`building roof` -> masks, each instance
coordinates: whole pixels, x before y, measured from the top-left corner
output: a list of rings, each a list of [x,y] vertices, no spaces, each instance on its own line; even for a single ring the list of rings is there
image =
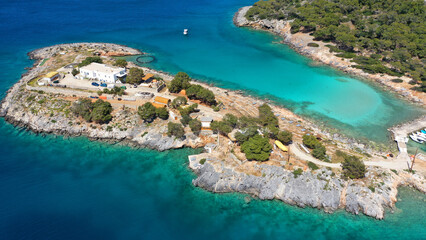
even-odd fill
[[[59,73],[55,71],[56,72],[50,72],[44,76],[47,78],[51,78],[57,75]]]
[[[165,104],[157,103],[156,104],[155,102],[151,104],[156,108],[163,108],[167,106]]]
[[[92,63],[86,66],[80,68],[80,70],[95,71],[105,73],[109,73],[116,74],[126,69],[122,68],[115,67],[109,66],[108,66],[104,64],[96,63]]]
[[[147,74],[141,79],[145,81],[155,76],[153,75],[155,74],[149,73]]]
[[[157,95],[154,99],[154,101],[160,103],[167,104],[171,101],[170,99],[158,96]]]
[[[212,118],[208,117],[201,117],[200,121],[203,122],[211,122],[214,120]]]

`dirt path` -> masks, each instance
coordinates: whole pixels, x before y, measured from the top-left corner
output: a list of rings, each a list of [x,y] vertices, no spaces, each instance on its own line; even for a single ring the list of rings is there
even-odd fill
[[[315,158],[309,154],[300,149],[298,145],[294,143],[290,145],[290,151],[297,157],[302,160],[309,161],[322,166],[334,168],[341,168],[341,164],[339,163],[330,163],[321,161]],[[386,168],[391,169],[399,169],[397,170],[407,169],[407,161],[405,160],[400,160],[397,158],[396,160],[390,161],[364,161],[365,166],[374,166]]]

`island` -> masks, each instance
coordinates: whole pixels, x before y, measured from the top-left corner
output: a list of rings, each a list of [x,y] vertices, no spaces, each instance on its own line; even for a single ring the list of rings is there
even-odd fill
[[[193,181],[193,185],[215,193],[237,192],[248,194],[263,199],[278,199],[286,203],[303,207],[314,207],[330,213],[340,209],[356,214],[362,213],[378,219],[384,219],[386,209],[392,209],[397,199],[398,187],[404,185],[412,186],[422,192],[426,192],[426,163],[422,160],[413,161],[404,149],[400,135],[414,130],[426,122],[424,117],[408,124],[394,133],[399,149],[381,149],[330,133],[311,122],[266,99],[259,99],[240,92],[223,89],[191,79],[188,74],[180,72],[173,76],[169,74],[140,66],[126,60],[125,56],[145,56],[144,52],[121,45],[106,43],[72,43],[56,45],[35,50],[27,55],[36,62],[7,93],[1,103],[0,115],[12,124],[42,134],[58,134],[68,136],[84,136],[90,139],[125,144],[135,147],[149,148],[161,151],[185,147],[201,149],[199,154],[188,156],[188,166],[198,175]]]

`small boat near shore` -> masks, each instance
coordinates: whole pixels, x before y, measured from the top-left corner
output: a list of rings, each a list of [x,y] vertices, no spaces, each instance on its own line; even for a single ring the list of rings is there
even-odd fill
[[[188,29],[184,29],[183,34],[184,35],[188,35]]]
[[[414,133],[414,132],[409,135],[410,138],[414,141],[421,144],[425,142],[426,140],[426,133],[422,132],[426,130],[422,130],[419,132]]]

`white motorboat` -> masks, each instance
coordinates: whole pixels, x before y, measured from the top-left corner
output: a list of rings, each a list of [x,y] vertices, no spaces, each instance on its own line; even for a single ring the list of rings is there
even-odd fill
[[[426,141],[426,134],[420,132],[416,132],[416,134],[414,135],[416,135],[418,139],[425,141]]]
[[[425,141],[419,138],[418,137],[416,134],[411,134],[410,137],[412,140],[418,143],[422,143]]]
[[[184,29],[183,34],[184,35],[188,35],[188,29]]]

